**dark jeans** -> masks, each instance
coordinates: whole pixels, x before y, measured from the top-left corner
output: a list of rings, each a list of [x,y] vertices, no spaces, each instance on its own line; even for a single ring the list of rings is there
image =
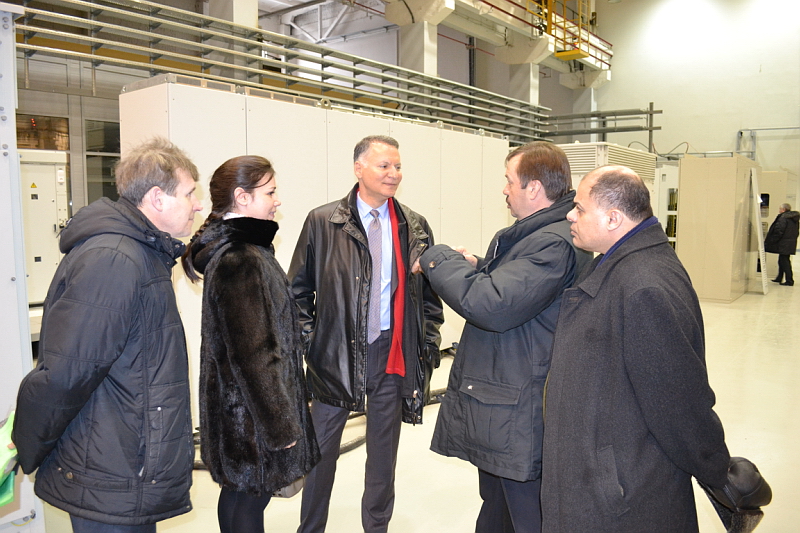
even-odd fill
[[[156,524],[132,525],[118,525],[108,524],[82,518],[70,514],[72,528],[74,533],[156,533]]]
[[[476,524],[476,533],[541,533],[541,516],[540,499],[541,479],[524,482],[516,481],[494,475],[479,469],[479,489],[483,503]]]
[[[790,255],[779,254],[778,263],[778,267],[779,269],[777,279],[778,281],[782,281],[785,275],[785,282],[789,284],[793,284],[793,273],[791,263]]]

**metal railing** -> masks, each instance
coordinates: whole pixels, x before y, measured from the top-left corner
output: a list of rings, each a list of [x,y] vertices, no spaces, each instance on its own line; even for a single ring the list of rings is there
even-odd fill
[[[24,87],[29,88],[28,63],[37,53],[91,63],[93,75],[97,69],[110,65],[148,71],[150,75],[169,73],[192,76],[288,94],[327,100],[326,104],[404,118],[435,122],[507,136],[514,145],[543,138],[548,109],[470,86],[337,51],[290,37],[174,8],[139,0],[22,0],[27,13],[17,23],[18,38],[17,49],[23,60]]]
[[[555,57],[566,61],[577,59],[589,64],[591,68],[604,70],[609,69],[612,56],[612,45],[589,30],[591,16],[587,0],[574,0],[572,4],[577,10],[568,6],[565,0],[478,0],[509,18],[522,28],[530,28],[533,34],[546,34],[553,37],[556,47]]]
[[[605,136],[609,133],[617,133],[643,131],[649,131],[648,151],[655,152],[653,145],[653,132],[662,129],[654,124],[654,116],[663,112],[659,110],[655,110],[652,101],[647,109],[638,109],[603,111],[567,115],[551,116],[544,126],[548,130],[541,135],[548,138],[557,137],[570,137],[578,135],[600,134],[602,142],[606,140]]]

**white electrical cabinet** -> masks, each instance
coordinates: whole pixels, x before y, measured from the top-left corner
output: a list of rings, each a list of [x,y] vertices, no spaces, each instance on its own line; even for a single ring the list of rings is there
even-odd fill
[[[650,191],[652,205],[655,213],[659,202],[658,197],[659,192],[655,187],[655,172],[657,155],[651,153],[605,142],[593,142],[591,143],[575,143],[558,145],[566,154],[570,164],[573,186],[576,190],[581,179],[591,171],[601,166],[610,165],[620,165],[630,168],[640,176]]]
[[[4,259],[0,263],[0,338],[3,342],[0,357],[0,419],[4,419],[15,406],[17,389],[22,378],[32,368],[32,359],[27,299],[24,248],[24,221],[21,197],[23,196],[16,140],[16,81],[15,20],[24,14],[24,7],[0,2],[0,18],[4,19],[0,27],[0,107],[2,118],[0,122],[0,225],[4,229],[0,234],[0,253]],[[45,533],[42,502],[33,495],[33,477],[20,474],[15,477],[15,501],[0,507],[0,532]]]
[[[657,200],[657,205],[654,206],[654,213],[662,225],[670,243],[675,249],[678,236],[677,235],[678,192],[680,172],[679,161],[659,160],[656,165],[654,188],[654,196]]]
[[[29,303],[34,305],[43,303],[50,283],[61,258],[61,254],[59,250],[58,235],[69,217],[67,165],[67,153],[59,151],[19,149],[20,168],[24,223],[26,270]]]
[[[723,302],[733,302],[747,291],[751,281],[758,282],[760,276],[756,276],[755,266],[758,253],[757,232],[753,232],[754,216],[754,201],[751,189],[751,169],[761,170],[755,162],[737,154],[731,157],[701,158],[687,156],[680,160],[680,182],[678,206],[677,253],[688,273],[699,298]]]

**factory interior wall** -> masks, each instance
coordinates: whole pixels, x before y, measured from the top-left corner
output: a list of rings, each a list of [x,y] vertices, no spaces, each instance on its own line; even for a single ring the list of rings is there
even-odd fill
[[[594,90],[598,110],[644,108],[651,102],[664,113],[656,116],[655,123],[663,129],[654,133],[654,143],[659,153],[735,151],[738,130],[743,129],[800,127],[800,4],[794,0],[767,2],[760,0],[625,0],[614,4],[599,0],[596,4],[599,36],[611,42],[614,50],[610,82]],[[800,173],[800,129],[757,132],[756,159],[764,170],[786,169],[795,174]],[[578,94],[592,89],[569,90],[558,85],[558,74],[542,80],[541,103],[559,113],[568,113]],[[610,134],[607,141],[635,148],[648,143],[647,133]]]

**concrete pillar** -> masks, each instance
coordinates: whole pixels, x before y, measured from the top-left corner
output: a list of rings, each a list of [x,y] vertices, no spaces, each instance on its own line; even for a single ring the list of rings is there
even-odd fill
[[[581,88],[573,89],[573,108],[572,112],[575,114],[588,113],[597,111],[596,92],[594,88],[589,87],[587,88]],[[583,142],[599,142],[603,140],[598,134],[590,134],[588,135],[574,136],[573,140]]]
[[[232,22],[236,24],[256,28],[258,28],[258,0],[208,0],[208,14],[209,16]]]
[[[509,65],[509,97],[531,103],[535,105],[539,105],[539,64],[528,63],[527,64]]]
[[[400,26],[399,37],[399,66],[417,71],[430,76],[438,76],[437,48],[438,44],[438,26],[426,21]]]
[[[258,0],[207,0],[204,10],[206,15],[228,21],[238,25],[249,27],[255,29],[259,29],[258,14]],[[254,66],[254,59],[238,56],[232,59],[228,55],[211,52],[208,57],[212,59],[241,67]],[[226,67],[213,67],[212,73],[237,79],[259,81],[258,75],[248,74],[241,70],[236,70]],[[212,41],[208,44],[224,47],[239,52],[260,54],[256,45],[239,44],[232,44],[227,41]]]

